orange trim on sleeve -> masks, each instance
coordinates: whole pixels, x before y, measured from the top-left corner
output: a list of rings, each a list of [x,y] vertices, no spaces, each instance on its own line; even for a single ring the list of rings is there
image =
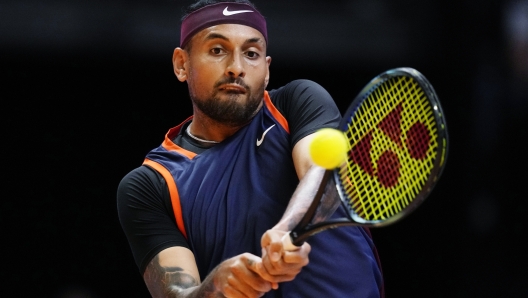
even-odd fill
[[[172,138],[176,136],[175,135],[181,128],[184,124],[193,118],[193,116],[192,116],[188,118],[178,126],[173,128],[168,131],[162,144],[162,145],[166,150],[171,151],[175,151],[184,156],[188,157],[189,159],[193,159],[197,154],[193,152],[186,150],[179,146],[173,143]]]
[[[174,214],[178,228],[182,233],[187,240],[187,236],[183,220],[179,195],[176,184],[173,177],[167,169],[163,166],[157,162],[147,159],[145,159],[143,164],[151,167],[157,171],[162,175],[166,182],[168,187]]]
[[[290,134],[288,122],[287,121],[277,108],[275,107],[271,101],[271,100],[267,91],[265,91],[264,96],[264,102],[269,110],[273,116],[285,130]]]
[[[162,145],[166,150],[171,151],[175,151],[184,156],[188,157],[189,159],[193,159],[197,154],[190,151],[184,149],[175,144],[166,136],[164,141],[162,144]]]

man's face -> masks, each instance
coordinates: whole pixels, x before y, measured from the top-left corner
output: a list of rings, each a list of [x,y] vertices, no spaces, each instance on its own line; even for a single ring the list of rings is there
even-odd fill
[[[186,79],[193,105],[205,115],[218,122],[231,126],[239,126],[248,122],[256,113],[260,109],[264,92],[269,78],[269,66],[271,58],[266,56],[266,44],[263,35],[257,30],[248,26],[233,24],[221,24],[202,30],[191,39],[191,47],[186,64],[187,74]]]

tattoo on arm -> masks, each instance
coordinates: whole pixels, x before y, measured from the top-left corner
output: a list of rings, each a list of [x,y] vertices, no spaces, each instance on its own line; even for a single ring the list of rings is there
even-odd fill
[[[156,255],[148,265],[143,276],[145,282],[153,297],[184,297],[183,290],[193,287],[198,286],[199,282],[189,274],[185,273],[181,267],[165,267],[160,265],[158,256]]]
[[[213,277],[218,269],[218,267],[216,267],[208,276],[204,281],[201,286],[199,290],[194,293],[197,294],[192,297],[196,297],[219,298],[225,298],[225,296],[215,288]]]
[[[143,276],[145,282],[153,298],[161,297],[184,298],[224,298],[223,294],[217,290],[214,284],[213,276],[217,269],[215,268],[201,284],[192,275],[185,273],[183,269],[179,267],[164,267],[159,262],[159,257],[156,255],[148,265]]]

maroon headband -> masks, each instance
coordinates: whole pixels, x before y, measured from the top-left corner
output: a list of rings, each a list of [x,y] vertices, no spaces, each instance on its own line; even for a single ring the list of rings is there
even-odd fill
[[[247,4],[228,2],[222,2],[203,7],[189,14],[183,21],[181,27],[180,47],[183,48],[194,35],[205,28],[220,24],[239,24],[249,26],[259,31],[268,43],[267,35],[266,22],[263,16],[254,8]]]

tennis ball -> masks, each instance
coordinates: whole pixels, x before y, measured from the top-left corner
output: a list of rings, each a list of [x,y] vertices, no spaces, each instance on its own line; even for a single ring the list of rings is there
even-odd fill
[[[309,148],[309,152],[312,160],[315,164],[326,169],[333,169],[341,165],[345,161],[348,148],[348,142],[343,132],[339,130],[330,128],[324,128],[316,131]]]

